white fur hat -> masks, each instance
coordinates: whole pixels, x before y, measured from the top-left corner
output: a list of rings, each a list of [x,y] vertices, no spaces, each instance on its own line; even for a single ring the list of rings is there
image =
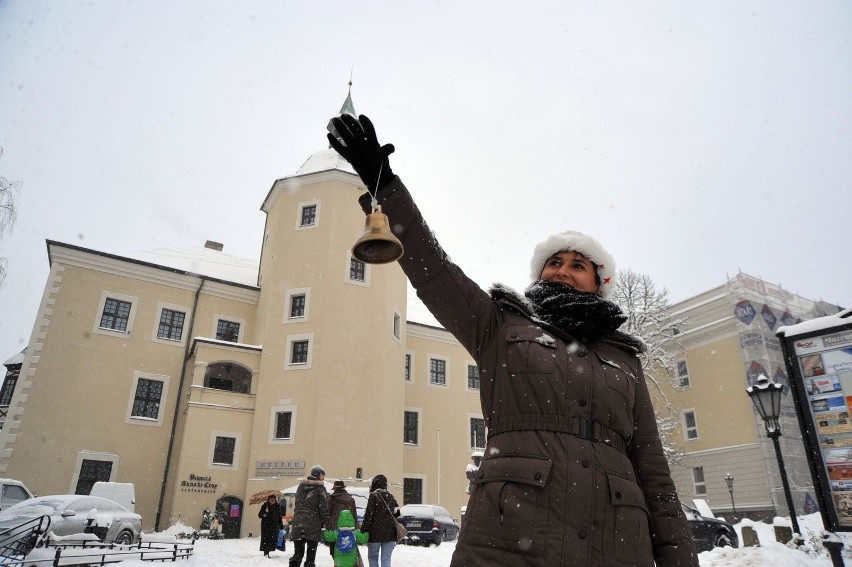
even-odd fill
[[[576,231],[566,231],[551,236],[536,246],[530,264],[530,276],[532,280],[539,280],[545,263],[554,254],[564,251],[574,251],[582,254],[596,265],[596,271],[601,283],[601,294],[603,298],[608,299],[612,296],[616,286],[616,268],[614,259],[603,247],[599,242],[590,236]]]

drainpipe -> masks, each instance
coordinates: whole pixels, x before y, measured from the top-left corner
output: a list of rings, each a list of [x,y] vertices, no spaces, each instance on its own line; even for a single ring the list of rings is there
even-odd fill
[[[174,447],[175,437],[178,417],[181,403],[183,386],[186,375],[186,364],[189,359],[191,350],[194,327],[194,322],[200,295],[200,293],[207,278],[204,276],[200,276],[200,282],[195,294],[189,326],[189,332],[187,338],[183,362],[179,382],[171,428],[167,453],[165,463],[154,528],[155,531],[160,531],[160,522],[170,468],[170,464]]]

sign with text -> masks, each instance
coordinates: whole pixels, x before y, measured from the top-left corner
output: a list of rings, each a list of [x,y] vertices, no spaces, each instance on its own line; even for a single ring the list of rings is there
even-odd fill
[[[802,430],[805,434],[803,437],[821,514],[826,528],[831,531],[852,531],[852,318],[847,324],[840,316],[829,319],[825,328],[795,334],[795,327],[782,329],[778,336],[782,339],[782,346]]]

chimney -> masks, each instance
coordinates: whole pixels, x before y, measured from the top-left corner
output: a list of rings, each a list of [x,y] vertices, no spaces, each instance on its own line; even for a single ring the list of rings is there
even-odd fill
[[[221,243],[210,240],[207,240],[204,246],[206,248],[218,251],[222,251],[223,249],[223,244]]]

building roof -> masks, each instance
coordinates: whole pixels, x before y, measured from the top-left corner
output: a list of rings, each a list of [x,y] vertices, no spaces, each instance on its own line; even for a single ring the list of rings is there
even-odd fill
[[[257,259],[240,257],[202,246],[190,246],[186,247],[174,247],[145,250],[129,254],[128,258],[157,265],[206,276],[220,280],[250,286],[257,286],[259,263]]]
[[[351,165],[344,159],[333,149],[325,149],[315,153],[298,169],[296,173],[289,177],[305,175],[333,170],[338,170],[354,174],[355,172]]]

